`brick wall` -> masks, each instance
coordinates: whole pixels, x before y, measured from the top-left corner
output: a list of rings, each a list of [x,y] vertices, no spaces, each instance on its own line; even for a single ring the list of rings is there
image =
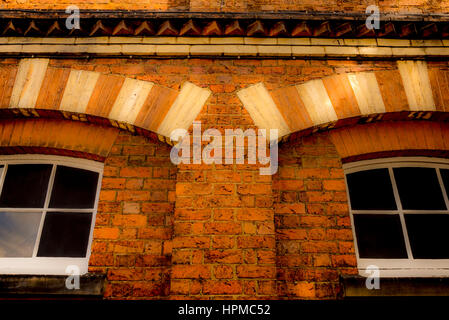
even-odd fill
[[[299,145],[294,148],[282,147],[280,156],[300,159],[297,170],[307,172],[310,176],[284,176],[291,168],[287,162],[273,182],[271,176],[261,176],[257,166],[243,165],[179,165],[177,176],[169,161],[169,149],[154,145],[130,134],[121,133],[107,160],[91,265],[92,271],[107,271],[109,283],[106,293],[107,298],[139,297],[200,298],[332,298],[338,293],[338,275],[354,264],[352,241],[348,223],[345,193],[342,187],[341,165],[331,144],[323,139],[309,140],[306,154]],[[50,65],[69,65],[73,68],[121,74],[157,83],[175,89],[184,81],[190,81],[200,86],[210,88],[213,93],[197,119],[202,122],[202,130],[213,127],[223,132],[227,128],[255,128],[250,117],[237,97],[237,90],[262,81],[270,89],[342,72],[395,68],[391,62],[364,63],[332,61],[238,60],[181,59],[177,60],[138,60],[98,59],[89,61],[71,60],[51,60]],[[154,176],[155,166],[170,173],[162,179]],[[285,211],[288,206],[292,207],[293,214],[287,215]],[[336,203],[326,204],[329,196]],[[155,194],[151,189],[155,185],[158,189]]]
[[[293,142],[283,144],[280,150],[279,173],[274,177],[273,190],[276,194],[275,201],[275,218],[276,232],[278,292],[280,297],[295,299],[334,298],[338,296],[341,290],[339,286],[339,276],[346,274],[357,274],[356,261],[343,172],[340,156],[326,134],[318,134],[311,137],[305,137]]]
[[[169,160],[169,147],[161,143],[155,144],[142,137],[120,132],[105,162],[104,173],[96,221],[89,272],[102,272],[107,274],[108,283],[105,293],[105,298],[162,298],[168,296],[170,284],[171,242],[173,223],[174,192],[176,179],[176,169]]]
[[[120,132],[105,158],[105,167],[90,262],[90,271],[107,273],[108,282],[105,295],[107,299],[247,298],[270,299],[282,298],[297,299],[336,298],[340,292],[338,277],[345,274],[354,274],[356,264],[340,155],[335,134],[321,133],[282,144],[279,151],[280,167],[277,175],[261,176],[257,165],[172,165],[169,158],[170,146],[129,133]],[[212,94],[196,120],[202,121],[203,130],[212,127],[224,132],[226,128],[256,128],[235,92],[261,81],[271,90],[339,73],[396,69],[394,61],[277,60],[149,59],[52,59],[49,65],[121,75],[149,81],[177,90],[183,82],[190,81],[199,86],[210,88]],[[447,62],[429,62],[430,68],[447,68]],[[16,64],[16,59],[4,59],[3,64]],[[76,149],[78,143],[60,147]],[[435,132],[432,126],[427,132]]]
[[[269,298],[275,296],[275,242],[272,204],[271,177],[259,176],[257,168],[241,165],[234,166],[230,165],[205,166],[201,167],[184,165],[179,170],[176,191],[175,225],[173,247],[172,295],[218,298]]]
[[[290,1],[270,0],[259,0],[243,1],[227,0],[223,1],[215,0],[210,1],[202,0],[147,0],[143,1],[131,0],[126,1],[108,0],[93,0],[87,2],[83,0],[61,0],[53,1],[31,0],[3,0],[0,4],[0,8],[5,9],[22,9],[26,8],[53,9],[63,9],[70,5],[76,5],[83,9],[110,9],[147,10],[179,10],[186,11],[245,12],[268,11],[302,11],[355,12],[364,13],[367,6],[374,4],[378,5],[383,12],[412,13],[449,12],[449,1],[445,0],[440,1],[418,0],[374,1],[357,1],[353,0],[349,1],[335,0],[328,1],[324,0],[294,0]]]
[[[280,172],[274,176],[260,176],[257,165],[180,165],[178,169],[169,162],[169,146],[152,143],[141,137],[121,131],[105,163],[104,175],[95,229],[89,271],[106,273],[108,281],[105,298],[110,299],[187,298],[200,299],[257,298],[261,299],[288,298],[312,299],[317,298],[335,298],[339,291],[338,275],[356,273],[356,265],[340,158],[326,134],[307,138],[285,144],[280,148]]]

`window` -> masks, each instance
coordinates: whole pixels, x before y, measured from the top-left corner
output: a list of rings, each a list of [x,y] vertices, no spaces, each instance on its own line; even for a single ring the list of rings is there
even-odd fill
[[[449,161],[443,159],[415,158],[394,158],[372,161],[362,161],[344,165],[358,265],[361,274],[365,275],[364,270],[370,265],[376,265],[381,271],[381,276],[449,276],[449,203],[448,199],[449,183]]]
[[[103,164],[87,160],[62,157],[23,155],[19,156],[0,156],[0,274],[32,274],[51,275],[66,274],[66,268],[70,265],[78,266],[82,275],[87,272],[92,237],[101,179]]]

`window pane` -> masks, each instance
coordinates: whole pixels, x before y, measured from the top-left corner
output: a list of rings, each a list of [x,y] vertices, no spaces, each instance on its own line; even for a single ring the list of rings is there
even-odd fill
[[[359,254],[360,258],[407,258],[407,256],[400,219],[399,215],[393,214],[388,215],[384,214],[354,214],[354,223]]]
[[[351,202],[351,206],[353,210],[396,210],[396,205],[388,169],[375,169],[373,170],[369,170],[347,174],[348,189]]]
[[[9,165],[7,171],[5,180],[0,198],[0,206],[3,207],[26,208],[43,208],[52,166],[53,165],[37,164],[33,164],[29,165]]]
[[[57,166],[50,204],[50,208],[93,208],[96,194],[99,173],[86,170],[63,166]]]
[[[30,257],[32,256],[41,219],[41,213],[24,213],[0,212],[0,257]]]
[[[446,193],[449,198],[449,170],[447,169],[440,169],[440,172],[442,179],[446,192]]]
[[[90,233],[92,214],[90,213],[47,212],[45,219],[37,256],[42,257],[85,257]]]
[[[405,214],[405,219],[412,252],[415,259],[449,259],[449,215],[445,214]]]
[[[394,174],[400,198],[402,203],[403,209],[410,210],[446,210],[445,204],[440,185],[434,168],[420,168],[405,167],[401,168],[394,168]]]

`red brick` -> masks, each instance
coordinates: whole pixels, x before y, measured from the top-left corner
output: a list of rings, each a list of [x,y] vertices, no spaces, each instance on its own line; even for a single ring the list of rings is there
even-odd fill
[[[146,227],[144,228],[140,228],[138,232],[138,235],[139,239],[170,239],[172,235],[172,229],[167,227]]]
[[[138,280],[142,280],[144,276],[143,270],[134,269],[126,268],[122,268],[120,269],[110,269],[108,272],[107,277],[109,281],[120,280],[133,281]]]
[[[233,271],[232,267],[223,265],[219,265],[214,267],[214,274],[215,278],[220,279],[228,279],[233,277]]]
[[[211,216],[211,210],[209,209],[188,209],[178,208],[176,209],[175,210],[175,218],[179,220],[208,220]]]
[[[123,297],[127,297],[131,295],[132,293],[132,287],[130,284],[126,283],[110,283],[106,286],[105,293],[105,297],[119,297],[119,298]]]
[[[293,295],[297,297],[306,298],[311,298],[315,297],[315,285],[314,283],[304,282],[299,282],[301,283],[293,284],[288,284],[288,292]]]
[[[138,297],[145,297],[164,296],[168,294],[168,285],[164,285],[160,283],[156,282],[152,282],[146,281],[145,282],[141,282],[133,283],[133,296]]]
[[[278,229],[276,232],[277,238],[283,240],[305,240],[307,237],[307,231],[302,229]]]
[[[334,225],[335,225],[335,218],[331,216],[304,216],[302,217],[301,218],[301,225],[304,227],[328,227]]]
[[[176,194],[179,195],[191,195],[195,194],[202,195],[211,194],[212,192],[212,186],[211,184],[203,183],[177,183],[176,186]]]
[[[173,248],[209,248],[210,244],[210,238],[206,236],[198,236],[194,237],[175,237],[173,241]]]
[[[98,228],[98,227],[94,229],[94,238],[97,239],[117,239],[119,235],[119,229],[117,228],[110,228],[106,227]]]
[[[353,255],[333,255],[332,258],[332,263],[334,267],[354,267],[357,265],[357,261],[355,256]]]
[[[247,184],[243,185],[238,185],[237,188],[237,192],[238,194],[247,195],[258,195],[263,194],[270,195],[272,191],[272,189],[271,185],[259,184],[251,184],[245,185]]]
[[[230,236],[214,236],[212,242],[212,248],[219,249],[224,249],[233,248],[235,244],[235,238]]]
[[[307,169],[300,169],[298,172],[299,177],[306,179],[314,178],[321,179],[330,178],[330,173],[329,169],[321,168],[309,168]]]
[[[206,294],[214,295],[225,294],[238,294],[242,293],[242,285],[240,281],[206,281],[204,284],[203,289],[203,293]]]
[[[102,183],[102,189],[120,189],[124,188],[126,179],[122,178],[103,178]]]
[[[174,265],[171,270],[171,274],[173,278],[178,279],[209,279],[211,276],[210,267],[206,266],[196,265],[197,266],[185,265]]]
[[[272,221],[273,219],[273,211],[270,209],[266,209],[253,208],[249,209],[239,209],[237,212],[237,219],[243,221]]]
[[[120,176],[123,177],[151,177],[152,175],[153,168],[149,167],[125,167],[120,170]]]
[[[324,190],[338,191],[342,191],[346,190],[346,187],[345,182],[342,178],[341,180],[324,180],[323,183]]]
[[[126,189],[133,190],[137,190],[142,189],[143,185],[143,179],[129,179],[126,183],[125,185]]]
[[[305,213],[305,205],[302,203],[295,203],[293,204],[275,204],[275,205],[274,209],[276,214],[294,214]]]
[[[215,208],[214,211],[214,220],[225,221],[233,220],[234,213],[234,209],[221,209]]]
[[[239,234],[242,232],[242,228],[240,223],[230,222],[210,222],[204,224],[204,234],[225,235]]]
[[[205,262],[206,263],[230,263],[234,264],[243,262],[242,261],[242,252],[239,250],[212,250],[210,251],[206,251],[204,256]]]
[[[89,266],[112,266],[114,263],[114,258],[112,254],[106,253],[92,253],[90,257],[89,264]]]
[[[319,253],[323,252],[324,253],[333,252],[337,252],[337,244],[332,242],[320,241],[308,241],[310,242],[305,242],[301,243],[301,250],[306,253]]]
[[[273,278],[275,277],[275,273],[276,271],[274,265],[273,267],[269,267],[253,266],[249,265],[247,266],[243,265],[241,266],[237,266],[237,276],[240,278],[257,278],[268,279]]]
[[[114,215],[112,219],[112,224],[115,226],[134,226],[138,227],[141,226],[145,226],[147,223],[147,216],[145,215],[131,214],[127,214],[125,215]]]
[[[189,294],[190,280],[183,280],[173,279],[171,282],[170,291],[171,289],[171,294],[187,295]]]
[[[152,199],[153,195],[151,192],[147,191],[134,191],[128,190],[126,191],[119,191],[117,195],[117,200],[126,201],[148,201]]]
[[[274,248],[275,242],[275,241],[274,237],[268,236],[241,236],[237,238],[237,247],[240,248]]]

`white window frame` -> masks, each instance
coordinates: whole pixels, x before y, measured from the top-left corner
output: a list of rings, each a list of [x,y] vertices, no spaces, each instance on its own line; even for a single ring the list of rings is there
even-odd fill
[[[367,268],[373,265],[378,267],[380,272],[380,277],[445,277],[449,276],[449,259],[413,259],[411,248],[405,224],[404,213],[411,214],[421,214],[425,213],[438,214],[449,214],[449,201],[441,176],[439,169],[449,169],[449,159],[422,157],[397,157],[395,158],[387,158],[354,162],[343,165],[345,176],[346,189],[348,193],[348,201],[356,255],[359,272],[359,274],[365,277],[372,274]],[[354,224],[354,214],[392,214],[399,215],[403,231],[404,238],[408,259],[372,259],[360,258],[358,250],[357,242]],[[417,167],[428,167],[436,169],[438,179],[443,195],[447,210],[403,210],[393,172],[393,168],[404,167],[408,166]],[[388,169],[392,183],[393,191],[397,207],[397,210],[352,210],[346,175],[351,173],[382,168]]]
[[[0,156],[0,165],[5,166],[11,164],[48,164],[53,165],[47,190],[45,202],[43,209],[33,208],[0,208],[0,212],[3,210],[9,212],[42,212],[42,215],[36,242],[32,258],[0,258],[0,274],[18,274],[41,275],[67,275],[66,268],[69,266],[78,266],[81,275],[88,273],[88,264],[91,252],[91,247],[100,191],[104,165],[103,163],[91,160],[61,156],[43,155],[37,154],[35,155],[12,155]],[[86,257],[80,258],[37,257],[36,256],[46,213],[50,211],[67,212],[87,212],[92,214],[91,228],[87,248]],[[55,174],[56,165],[62,165],[96,172],[99,174],[96,195],[93,209],[58,209],[48,208],[50,197],[50,190],[52,190]],[[3,184],[7,170],[3,170],[0,180],[0,193],[3,186]]]

